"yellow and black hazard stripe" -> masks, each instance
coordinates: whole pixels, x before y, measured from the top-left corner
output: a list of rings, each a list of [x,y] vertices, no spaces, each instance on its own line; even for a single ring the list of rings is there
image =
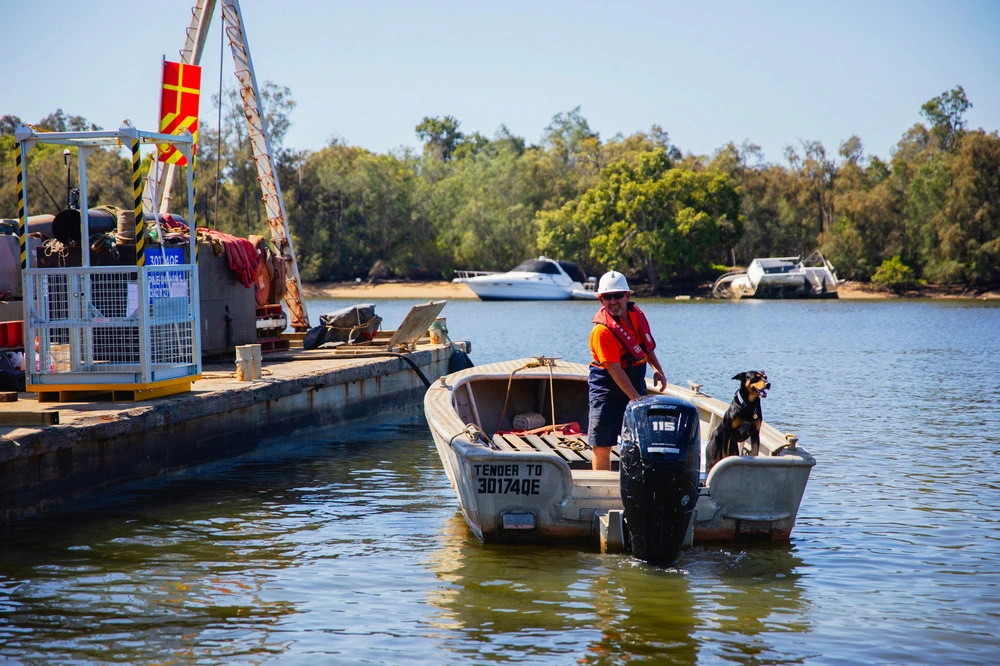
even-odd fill
[[[136,267],[143,267],[145,263],[144,248],[145,242],[145,228],[143,212],[142,193],[143,185],[140,170],[139,142],[137,138],[132,140],[132,173],[134,197],[135,230],[136,238]]]
[[[24,192],[22,166],[22,147],[19,142],[16,146],[17,151],[16,156],[16,173],[18,214],[19,224],[20,254],[20,261],[22,270],[27,268],[27,223],[24,196]]]
[[[189,232],[195,240],[193,249],[194,255],[190,262],[197,265],[198,260],[197,226],[195,221],[196,209],[196,179],[197,173],[195,169],[197,157],[192,150],[192,161],[188,168],[191,168],[191,192],[192,206],[191,204],[192,218],[190,221]]]

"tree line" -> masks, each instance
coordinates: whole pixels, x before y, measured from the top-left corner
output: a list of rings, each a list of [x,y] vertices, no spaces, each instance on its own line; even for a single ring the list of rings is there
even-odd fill
[[[758,145],[729,143],[709,155],[695,155],[672,144],[664,128],[601,139],[577,108],[554,116],[536,145],[502,127],[491,137],[462,131],[458,118],[424,117],[414,130],[423,147],[377,154],[335,138],[319,151],[292,151],[282,146],[296,104],[289,90],[268,82],[260,94],[303,281],[347,280],[374,274],[416,279],[450,278],[456,269],[503,270],[538,254],[577,261],[591,275],[615,268],[657,289],[674,280],[710,278],[756,257],[805,255],[818,247],[844,278],[899,286],[919,283],[988,285],[1000,282],[1000,134],[966,127],[965,114],[971,106],[961,85],[932,99],[921,107],[923,121],[906,130],[888,159],[866,154],[860,137],[851,136],[833,153],[816,140],[786,147],[783,163],[766,163]],[[196,178],[196,223],[239,235],[266,234],[268,230],[239,95],[231,91],[213,101],[221,127],[201,119]],[[130,163],[126,156],[98,150],[87,164],[91,205],[131,206]],[[55,212],[64,206],[66,173],[60,146],[41,146],[30,153],[29,191],[37,191],[32,212]],[[0,118],[0,217],[17,217],[13,133],[21,120],[9,115]],[[34,125],[54,131],[96,129],[86,119],[57,111]],[[176,185],[172,209],[186,211],[185,188]]]

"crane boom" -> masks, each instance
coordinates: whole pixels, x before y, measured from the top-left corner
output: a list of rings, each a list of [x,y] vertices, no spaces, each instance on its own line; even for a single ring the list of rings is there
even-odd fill
[[[300,279],[280,187],[277,177],[266,127],[260,104],[260,97],[238,0],[222,0],[222,19],[231,50],[249,129],[249,134],[259,178],[272,239],[286,265],[286,275],[284,299],[289,309],[292,328],[297,331],[309,330],[309,322],[300,291]],[[216,0],[196,0],[184,48],[181,52],[182,63],[199,64]],[[167,210],[172,170],[171,166],[160,174],[157,190],[161,189],[160,183],[164,183],[161,210]]]
[[[267,133],[265,120],[261,112],[259,91],[250,56],[249,48],[238,0],[222,0],[222,15],[234,60],[235,72],[240,84],[253,152],[263,193],[263,199],[273,240],[286,264],[285,300],[291,314],[291,326],[297,331],[306,331],[310,327],[299,289],[300,279],[280,187],[274,167],[271,148]]]

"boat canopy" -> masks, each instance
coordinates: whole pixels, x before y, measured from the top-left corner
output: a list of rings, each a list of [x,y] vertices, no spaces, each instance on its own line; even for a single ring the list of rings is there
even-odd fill
[[[511,272],[525,272],[547,274],[559,274],[559,268],[552,262],[547,260],[537,259],[530,259],[524,261],[511,270]]]
[[[560,260],[558,263],[570,278],[574,281],[582,284],[587,282],[587,276],[577,264],[573,262]]]

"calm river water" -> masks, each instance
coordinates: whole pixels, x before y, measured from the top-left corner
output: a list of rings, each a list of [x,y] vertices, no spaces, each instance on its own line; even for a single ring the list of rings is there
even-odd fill
[[[102,500],[0,528],[0,662],[32,664],[133,663],[479,664],[500,663],[558,664],[983,664],[1000,660],[1000,333],[1000,304],[966,301],[702,302],[644,302],[671,383],[698,380],[707,392],[728,402],[737,386],[729,377],[745,369],[766,369],[773,387],[764,403],[765,419],[795,435],[817,458],[790,546],[777,548],[695,547],[684,551],[677,569],[656,569],[623,556],[530,547],[483,547],[464,525],[419,409],[406,420],[330,432],[292,434],[254,456],[115,492]],[[594,303],[452,303],[444,311],[452,338],[472,340],[475,363],[546,353],[583,362]],[[379,301],[376,310],[394,329],[413,302]],[[308,302],[312,319],[349,302]]]

